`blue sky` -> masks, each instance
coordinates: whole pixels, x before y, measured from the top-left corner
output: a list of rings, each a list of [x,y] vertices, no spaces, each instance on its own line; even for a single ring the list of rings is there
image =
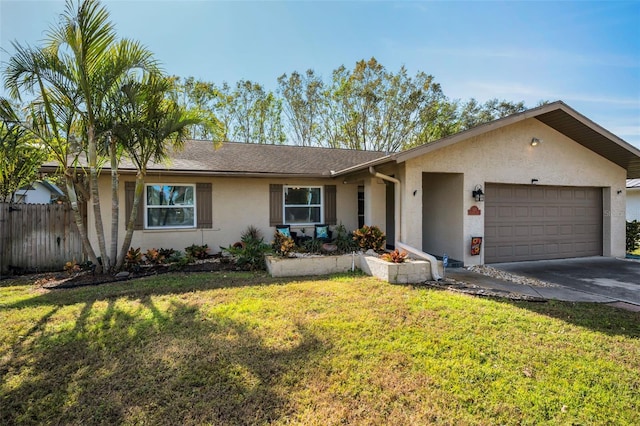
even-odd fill
[[[413,76],[418,70],[434,75],[448,97],[465,100],[473,97],[481,101],[496,98],[525,102],[531,108],[541,100],[561,100],[628,142],[640,148],[640,1],[490,2],[382,2],[378,1],[330,2],[227,2],[196,0],[109,0],[104,1],[121,36],[137,39],[153,51],[168,73],[185,77],[190,76],[217,83],[249,79],[275,91],[277,77],[284,73],[312,68],[328,81],[332,70],[343,64],[351,69],[358,60],[374,57],[388,69],[396,72],[403,64]],[[64,1],[0,0],[0,46],[11,52],[11,40],[35,45],[44,38],[44,32],[64,9]],[[9,57],[3,52],[0,59],[5,62]]]

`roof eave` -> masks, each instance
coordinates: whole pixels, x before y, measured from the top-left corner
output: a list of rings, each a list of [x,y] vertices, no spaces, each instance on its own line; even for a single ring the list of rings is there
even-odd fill
[[[395,161],[398,154],[393,154],[387,155],[378,159],[373,160],[363,163],[344,169],[338,171],[332,172],[332,177],[337,177],[367,169],[372,166],[375,166]]]

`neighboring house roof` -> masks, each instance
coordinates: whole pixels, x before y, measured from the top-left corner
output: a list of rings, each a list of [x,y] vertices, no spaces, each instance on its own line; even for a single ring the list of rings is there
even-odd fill
[[[627,179],[626,184],[626,188],[629,189],[636,189],[640,188],[640,179]]]
[[[626,142],[573,109],[561,101],[557,101],[519,113],[508,116],[473,128],[442,139],[391,155],[369,163],[338,171],[337,175],[344,174],[366,168],[373,165],[394,161],[400,163],[436,150],[527,119],[534,118],[577,142],[596,153],[626,169],[628,178],[640,178],[640,150]]]
[[[54,184],[46,180],[40,180],[42,181],[37,181],[41,184],[47,189],[54,195],[58,196],[62,196],[64,195],[63,191]]]

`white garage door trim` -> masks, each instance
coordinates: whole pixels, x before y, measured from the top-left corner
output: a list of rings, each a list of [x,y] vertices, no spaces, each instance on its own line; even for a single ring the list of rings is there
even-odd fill
[[[551,259],[594,256],[602,255],[603,242],[602,223],[603,215],[602,188],[531,185],[498,184],[487,183],[485,194],[485,230],[484,247],[485,263]]]

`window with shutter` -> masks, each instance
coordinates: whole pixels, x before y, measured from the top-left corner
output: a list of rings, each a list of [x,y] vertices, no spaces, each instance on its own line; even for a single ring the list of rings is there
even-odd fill
[[[270,226],[275,226],[283,223],[283,185],[279,184],[270,184],[269,201],[269,218]]]
[[[203,228],[208,229],[213,228],[212,201],[212,183],[197,183],[196,186],[197,223],[197,228]]]

